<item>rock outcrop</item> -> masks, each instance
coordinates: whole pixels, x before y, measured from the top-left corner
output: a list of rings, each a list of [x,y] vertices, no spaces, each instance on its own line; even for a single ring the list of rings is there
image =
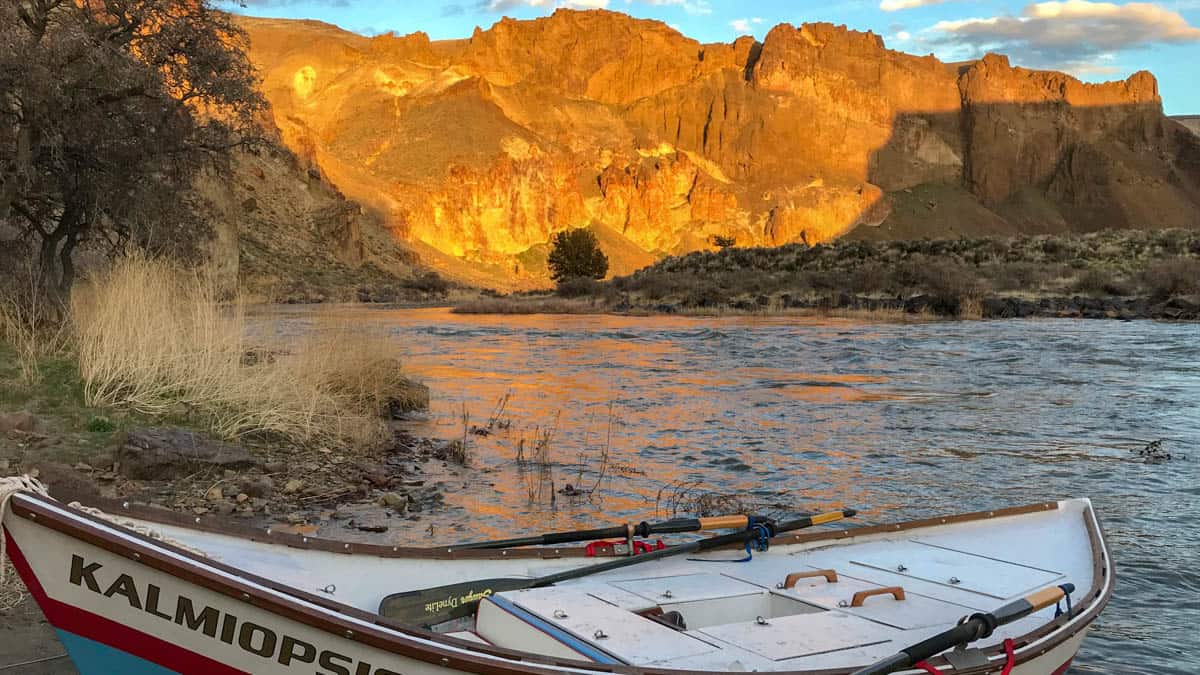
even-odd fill
[[[208,255],[225,292],[240,292],[262,301],[345,301],[355,299],[365,288],[374,295],[380,288],[399,287],[423,273],[415,254],[393,236],[390,229],[378,218],[346,198],[315,169],[303,166],[289,150],[270,143],[251,150],[238,151],[226,171],[208,171],[196,180],[194,194],[214,228],[214,236],[208,244]]]
[[[1173,120],[1182,125],[1196,135],[1200,136],[1200,116],[1192,115],[1188,116],[1180,116],[1172,117]]]
[[[879,36],[818,24],[775,26],[761,43],[747,37],[730,44],[701,44],[658,22],[638,20],[616,12],[561,10],[536,21],[503,20],[465,40],[433,41],[423,34],[366,38],[315,22],[244,19],[282,139],[311,171],[376,214],[395,236],[452,276],[501,287],[545,284],[544,245],[556,231],[590,225],[607,234],[613,274],[644,264],[645,255],[616,255],[617,250],[656,256],[710,247],[715,237],[734,238],[741,247],[856,236],[942,234],[925,222],[921,208],[942,211],[928,223],[962,220],[960,233],[1200,225],[1200,139],[1163,115],[1154,77],[1139,72],[1125,81],[1090,85],[1058,73],[1013,68],[1004,57],[992,55],[973,63],[948,64],[887,49]],[[912,209],[912,195],[939,192],[948,198]]]

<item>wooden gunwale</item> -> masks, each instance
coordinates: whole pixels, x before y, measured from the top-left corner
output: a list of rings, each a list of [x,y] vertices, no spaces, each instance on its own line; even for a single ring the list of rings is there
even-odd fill
[[[709,672],[628,666],[612,666],[580,661],[555,659],[457,639],[409,626],[263,578],[129,531],[121,531],[124,536],[139,542],[135,544],[106,530],[121,527],[83,512],[71,511],[71,516],[100,527],[98,531],[64,518],[49,506],[52,499],[29,493],[18,493],[10,505],[11,513],[175,577],[317,629],[396,654],[453,669],[484,675],[519,675],[559,673],[554,668],[568,668],[625,675],[680,675]],[[1095,528],[1091,509],[1083,513],[1093,554],[1093,584],[1070,621],[1065,615],[1013,640],[1019,649],[1058,630],[1069,622],[1077,622],[1080,630],[1089,625],[1108,602],[1112,585],[1104,583],[1112,573],[1100,534]],[[775,545],[827,541],[831,544],[860,535],[896,532],[944,524],[970,522],[1058,509],[1056,501],[1032,505],[838,531],[786,535],[771,539]],[[450,548],[412,548],[342,543],[281,533],[266,541],[290,546],[295,538],[302,548],[393,557],[493,559],[503,557],[503,551],[454,550]],[[93,504],[118,504],[120,512],[143,520],[235,536],[253,528],[195,527],[187,516],[151,509],[153,517],[135,516],[132,508],[119,502],[92,499]],[[1018,654],[1017,665],[1042,655],[1076,634],[1078,630],[1056,636],[1035,651]],[[781,675],[845,675],[851,668],[781,671]],[[263,594],[242,580],[320,608],[323,612],[300,603]],[[470,650],[469,654],[415,641],[419,639]],[[956,672],[965,675],[982,675],[991,669],[986,666]],[[235,578],[225,580],[202,567],[211,567]],[[990,657],[1003,651],[1000,645],[983,651]],[[366,627],[344,620],[342,616],[374,625]]]

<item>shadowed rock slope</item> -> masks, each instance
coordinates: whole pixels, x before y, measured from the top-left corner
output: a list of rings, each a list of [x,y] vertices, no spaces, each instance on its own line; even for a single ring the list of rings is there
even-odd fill
[[[444,282],[436,283],[414,253],[394,238],[382,220],[342,194],[316,171],[306,169],[290,151],[269,140],[251,150],[237,152],[227,172],[202,174],[193,188],[214,231],[208,253],[226,290],[236,289],[253,299],[276,302],[311,302],[363,300],[422,301],[429,299],[430,290],[441,292]]]
[[[1186,127],[1194,133],[1200,136],[1200,115],[1189,115],[1187,116],[1176,116],[1171,118]]]
[[[549,17],[530,21],[503,20],[467,39],[435,42],[422,33],[368,38],[316,22],[246,18],[252,52],[284,141],[315,173],[370,210],[426,262],[466,282],[512,287],[544,284],[544,246],[555,231],[591,225],[603,233],[615,275],[627,273],[652,258],[711,247],[713,236],[735,237],[740,247],[824,241],[843,236],[881,238],[1086,231],[1104,228],[1197,227],[1200,221],[1200,139],[1163,114],[1155,79],[1145,71],[1119,82],[1087,85],[1064,74],[1015,68],[1001,55],[958,65],[888,50],[880,37],[826,24],[778,25],[760,42],[746,36],[730,44],[700,44],[664,25],[612,12],[559,10]]]

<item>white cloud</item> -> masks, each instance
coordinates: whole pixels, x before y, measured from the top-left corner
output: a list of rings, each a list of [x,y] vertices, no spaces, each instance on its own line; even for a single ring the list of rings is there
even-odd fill
[[[765,20],[760,17],[753,17],[751,18],[741,18],[733,20],[729,24],[738,34],[752,34],[755,25],[763,24]]]
[[[911,34],[907,31],[901,30],[894,35],[899,40],[903,41],[907,41],[911,39]]]
[[[682,9],[688,14],[707,15],[712,13],[712,9],[708,0],[637,0],[648,4],[658,6],[676,6]],[[626,0],[627,4],[633,3],[633,0]]]
[[[949,0],[881,0],[879,7],[882,11],[891,12],[926,6],[941,4]]]
[[[600,9],[609,7],[609,0],[479,0],[477,6],[483,10],[493,12],[501,12],[521,7],[546,8],[553,8],[564,7],[576,9]],[[713,13],[709,0],[625,0],[626,4],[640,3],[657,6],[670,6],[677,7],[689,14],[700,15],[707,15]]]
[[[574,9],[602,9],[607,7],[609,0],[484,0],[478,4],[482,10],[500,12],[520,7],[540,7],[553,8],[564,7]]]
[[[1027,5],[1019,16],[1006,15],[939,22],[924,32],[930,35],[929,41],[953,52],[952,58],[977,57],[988,51],[1009,53],[1019,60],[1034,66],[1062,68],[1076,72],[1103,73],[1119,70],[1114,66],[1097,64],[1096,60],[1115,59],[1114,54],[1122,50],[1154,44],[1200,42],[1200,28],[1193,27],[1178,13],[1152,3],[1133,2],[1121,5],[1087,0],[1053,0]]]

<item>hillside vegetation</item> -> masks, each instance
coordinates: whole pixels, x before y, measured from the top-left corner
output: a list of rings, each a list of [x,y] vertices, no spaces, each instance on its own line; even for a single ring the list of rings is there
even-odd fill
[[[1083,235],[876,242],[842,241],[810,247],[796,244],[773,248],[735,248],[668,258],[633,274],[604,283],[562,285],[558,294],[583,299],[551,304],[561,311],[688,312],[696,313],[861,310],[971,317],[1072,316],[1120,318],[1157,317],[1187,319],[1200,317],[1200,232],[1181,230],[1113,231]],[[520,311],[523,302],[509,298],[506,309],[495,299],[491,311]],[[486,304],[463,309],[487,310]]]

